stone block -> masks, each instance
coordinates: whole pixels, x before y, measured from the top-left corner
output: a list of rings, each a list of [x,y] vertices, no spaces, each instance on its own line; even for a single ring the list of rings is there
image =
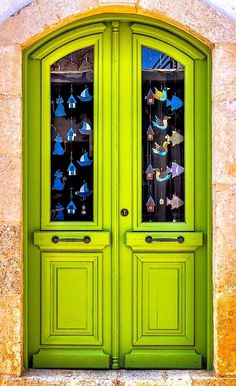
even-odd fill
[[[22,335],[22,297],[18,295],[14,296],[6,297],[0,297],[0,374],[5,374],[20,375],[22,368],[22,346],[23,342]]]
[[[222,101],[228,101],[232,100],[236,98],[236,68],[235,64],[236,60],[236,44],[231,44],[216,44],[212,52],[212,96],[213,100]]]
[[[0,156],[0,181],[1,179],[0,190],[1,203],[0,210],[0,217],[2,222],[18,222],[18,223],[22,221],[22,170],[21,159],[14,157]]]
[[[14,99],[10,98],[0,98],[0,118],[1,116],[0,125],[0,155],[6,155],[21,156],[22,152],[22,117],[21,98]]]
[[[16,225],[6,224],[0,223],[0,297],[18,295],[22,293],[22,277],[23,273],[22,250],[21,225]]]
[[[0,94],[1,97],[17,96],[21,96],[22,92],[22,73],[21,69],[22,59],[22,53],[20,47],[15,45],[16,46],[0,46]]]
[[[212,137],[213,167],[214,165],[212,175],[213,183],[231,184],[236,183],[236,133],[235,129],[236,125],[236,100],[231,100],[218,102],[214,101],[213,106]]]
[[[215,358],[214,362],[215,368],[216,373],[221,376],[232,375],[236,375],[236,330],[235,326],[236,314],[236,292],[234,295],[218,294],[215,298],[214,304],[215,306],[215,326],[214,330],[215,334]]]

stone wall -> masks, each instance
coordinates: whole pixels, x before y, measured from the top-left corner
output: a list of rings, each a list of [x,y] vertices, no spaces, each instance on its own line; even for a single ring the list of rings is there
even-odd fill
[[[117,1],[113,0],[35,0],[33,3],[0,25],[0,173],[1,177],[0,192],[1,199],[0,216],[0,374],[19,376],[23,371],[23,259],[22,248],[22,78],[22,50],[45,35],[67,23],[89,15],[101,14],[105,12],[122,12],[143,15],[163,20],[184,30],[207,44],[213,50],[212,123],[212,134],[213,156],[212,166],[213,174],[213,262],[214,294],[214,365],[216,376],[236,375],[236,236],[235,222],[236,212],[236,140],[235,130],[236,126],[236,23],[212,8],[202,0],[123,0]],[[205,375],[204,384],[236,384],[236,380],[228,378],[230,383],[217,383],[215,376]],[[3,384],[25,384],[18,379],[4,378]],[[196,384],[203,384],[195,377]],[[36,380],[29,384],[38,384]]]

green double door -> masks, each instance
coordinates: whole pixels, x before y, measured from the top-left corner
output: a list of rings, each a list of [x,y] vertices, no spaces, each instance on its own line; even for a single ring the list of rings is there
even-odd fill
[[[167,30],[150,25],[108,17],[103,22],[99,21],[74,27],[54,36],[26,53],[27,76],[25,81],[27,130],[26,139],[27,143],[25,217],[27,304],[28,354],[29,368],[206,368],[209,351],[207,333],[209,326],[207,284],[208,205],[207,134],[207,56],[185,39]]]

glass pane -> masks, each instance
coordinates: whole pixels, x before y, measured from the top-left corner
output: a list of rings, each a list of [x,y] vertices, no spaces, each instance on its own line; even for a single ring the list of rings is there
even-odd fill
[[[93,221],[93,65],[94,61],[93,54],[93,47],[88,47],[74,52],[60,59],[51,66],[51,180],[51,221]]]
[[[142,222],[181,222],[185,221],[184,201],[184,67],[172,58],[160,52],[147,47],[142,47],[142,171]]]

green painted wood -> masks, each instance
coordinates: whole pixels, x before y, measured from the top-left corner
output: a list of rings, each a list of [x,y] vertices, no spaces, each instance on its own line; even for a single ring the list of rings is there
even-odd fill
[[[203,245],[203,234],[200,232],[126,232],[126,242],[127,246],[131,247],[135,251],[177,251],[187,251],[196,250],[198,247]],[[178,237],[184,237],[184,243],[179,243],[175,241],[154,241],[151,243],[147,243],[145,239],[148,237],[164,239],[178,239]]]
[[[56,251],[61,250],[67,251],[65,250],[87,250],[85,251],[94,250],[103,250],[106,246],[110,245],[111,240],[110,239],[111,237],[110,232],[93,231],[81,232],[77,232],[73,231],[73,232],[64,231],[45,232],[42,231],[38,232],[34,232],[34,244],[38,246],[42,250],[52,250]],[[61,241],[55,244],[53,241],[53,237],[57,237],[61,239],[65,238],[70,240],[71,238],[72,241]],[[82,241],[74,242],[73,243],[73,239],[77,239],[81,240],[85,237],[90,237],[90,242],[86,243]]]
[[[25,134],[24,141],[28,161],[24,163],[25,191],[25,265],[29,273],[26,277],[25,303],[29,311],[25,326],[29,331],[29,366],[42,367],[101,368],[113,367],[142,368],[196,368],[212,366],[211,336],[212,310],[211,283],[207,286],[207,281],[211,276],[210,160],[209,111],[206,107],[209,102],[210,85],[209,80],[210,52],[204,45],[175,27],[137,16],[113,15],[101,16],[82,20],[62,28],[46,37],[25,51],[24,62],[24,94],[27,102],[24,111]],[[87,223],[54,224],[50,221],[49,192],[49,139],[50,131],[48,98],[50,98],[49,67],[52,62],[72,51],[94,44],[95,50],[95,140],[95,222]],[[142,44],[164,52],[184,64],[186,72],[185,82],[186,162],[186,223],[141,224],[141,141],[140,110],[141,48]],[[86,333],[91,332],[91,314],[85,318],[86,301],[82,294],[86,293],[86,299],[90,299],[90,310],[96,288],[102,289],[101,312],[93,316],[94,322],[103,332],[103,339],[94,329],[91,335],[81,333],[86,318]],[[53,235],[92,235],[92,242],[85,247],[65,244],[52,245],[51,239]],[[157,236],[184,235],[185,243],[176,245],[145,245],[144,234]],[[143,344],[137,344],[138,319],[145,327]],[[133,277],[137,252],[144,252],[146,257]],[[139,298],[144,310],[136,315],[134,310],[135,296]],[[95,270],[93,260],[96,254],[98,261],[102,255],[102,271]],[[160,303],[151,295],[151,304],[147,299],[150,291],[155,295],[158,291],[161,295]],[[164,314],[164,297],[171,310],[167,318]],[[130,216],[120,217],[121,208],[128,208]],[[95,349],[93,338],[97,340],[102,350]],[[193,255],[185,252],[195,251],[195,263],[193,267]],[[185,329],[180,341],[177,333]],[[75,305],[84,310],[82,317]],[[43,172],[40,180],[40,166],[41,158]],[[177,304],[176,287],[181,301]],[[71,310],[75,309],[74,318],[69,316]],[[175,337],[166,333],[175,330]],[[158,324],[154,310],[159,312]],[[164,251],[166,261],[160,260]],[[74,327],[78,334],[72,338]],[[133,286],[139,280],[139,289]],[[40,222],[40,206],[43,214]],[[28,358],[26,352],[25,358],[26,368]],[[33,243],[34,232],[37,246]],[[69,335],[63,335],[64,328]],[[184,310],[188,303],[188,313]]]
[[[187,352],[183,350],[155,350],[153,353],[153,350],[138,350],[134,349],[131,353],[125,355],[125,362],[126,368],[130,369],[134,368],[147,369],[153,368],[170,369],[200,369],[202,365],[202,356],[197,353],[193,350],[190,350]]]
[[[109,368],[110,366],[110,356],[101,349],[71,349],[66,348],[62,349],[58,348],[49,349],[45,348],[46,349],[40,349],[39,352],[33,355],[33,368],[49,368],[49,363],[51,368],[86,368],[90,369]]]

